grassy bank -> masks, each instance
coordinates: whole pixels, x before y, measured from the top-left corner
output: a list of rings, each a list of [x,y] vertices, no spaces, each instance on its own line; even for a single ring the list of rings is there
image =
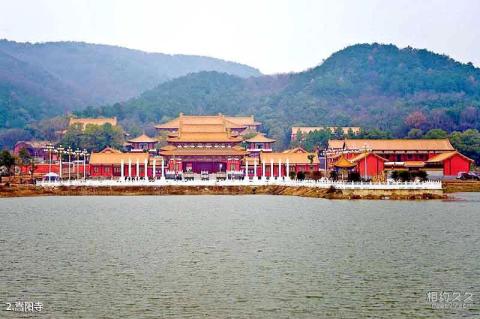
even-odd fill
[[[270,185],[264,186],[149,186],[144,187],[140,186],[90,187],[81,186],[75,187],[38,187],[30,185],[14,185],[10,186],[0,186],[0,197],[54,196],[117,196],[140,195],[250,195],[254,194],[296,196],[331,199],[398,199],[405,200],[428,199],[437,199],[446,197],[440,192],[417,190],[395,190],[391,191],[373,190],[368,191],[362,190],[346,190],[303,187],[297,187]]]

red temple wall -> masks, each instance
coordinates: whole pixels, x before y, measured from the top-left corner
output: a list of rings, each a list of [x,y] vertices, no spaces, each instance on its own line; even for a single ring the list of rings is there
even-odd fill
[[[468,160],[457,154],[454,155],[443,162],[443,172],[445,176],[454,176],[458,175],[459,172],[467,172],[470,170],[470,166],[471,162]]]

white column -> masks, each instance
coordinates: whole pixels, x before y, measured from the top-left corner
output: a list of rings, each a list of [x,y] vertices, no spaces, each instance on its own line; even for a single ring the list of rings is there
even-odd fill
[[[257,161],[255,158],[254,163],[254,175],[253,179],[255,180],[258,180],[257,171]]]
[[[270,167],[271,165],[270,169],[271,173],[270,171],[270,180],[274,179],[274,164],[273,157],[270,162]]]
[[[59,178],[62,179],[62,170],[63,172],[62,163],[62,155],[59,151]]]
[[[138,179],[139,175],[139,170],[140,166],[139,159],[137,159],[136,162],[136,176]]]
[[[248,160],[246,160],[245,173],[244,179],[247,180],[249,180],[248,169]]]
[[[129,159],[128,168],[128,177],[131,178],[132,176],[132,163],[131,159]]]
[[[120,167],[121,175],[121,179],[123,182],[124,178],[124,161],[125,160],[121,159]]]
[[[287,157],[286,164],[286,179],[289,180],[290,178],[290,171],[289,164],[289,160]]]
[[[279,169],[278,172],[278,178],[280,179],[282,176],[281,163],[281,159],[279,159],[278,162]]]
[[[154,180],[156,177],[156,159],[153,159],[153,168],[152,166],[153,171],[152,174]]]
[[[148,180],[148,161],[146,158],[144,161],[144,176],[145,180]]]
[[[161,167],[161,179],[164,180],[165,178],[164,167],[165,163],[164,158],[162,158]]]
[[[266,175],[265,171],[266,165],[265,161],[262,161],[262,180],[265,180],[266,179]]]

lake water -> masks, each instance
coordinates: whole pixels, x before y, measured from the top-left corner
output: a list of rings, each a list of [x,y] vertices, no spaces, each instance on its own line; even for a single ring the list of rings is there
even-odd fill
[[[19,300],[43,302],[42,314],[31,314],[35,318],[200,318],[360,318],[365,317],[398,318],[442,318],[475,317],[480,315],[480,194],[459,194],[463,201],[339,201],[294,197],[270,196],[169,196],[103,197],[45,197],[0,199],[0,298],[2,318],[15,318],[26,315],[6,310],[6,303]],[[452,309],[435,309],[443,303],[436,299],[441,291],[461,293],[461,299],[467,299],[472,294],[473,303],[458,310],[459,302],[446,305]]]

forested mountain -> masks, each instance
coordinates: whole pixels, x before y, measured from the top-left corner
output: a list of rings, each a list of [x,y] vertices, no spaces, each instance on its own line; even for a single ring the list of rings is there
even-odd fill
[[[268,133],[285,144],[288,139],[290,125],[294,124],[309,125],[352,125],[387,130],[394,136],[405,136],[410,129],[415,128],[425,131],[432,128],[441,128],[447,131],[480,128],[480,70],[472,65],[459,63],[446,56],[410,48],[400,49],[393,45],[363,44],[349,47],[334,54],[320,65],[304,72],[273,76],[266,76],[244,79],[231,75],[214,72],[203,72],[192,74],[166,82],[129,101],[99,108],[88,108],[81,114],[93,116],[102,115],[119,117],[127,128],[160,122],[176,116],[181,112],[189,114],[210,114],[220,112],[233,115],[244,115],[253,114],[264,123]]]
[[[61,114],[91,105],[98,106],[125,100],[137,96],[146,90],[154,87],[160,83],[189,73],[207,70],[224,72],[242,77],[256,76],[261,75],[259,71],[248,66],[207,57],[183,55],[170,55],[158,53],[150,53],[113,46],[71,42],[55,42],[34,44],[0,40],[0,129],[22,127],[33,120]]]

